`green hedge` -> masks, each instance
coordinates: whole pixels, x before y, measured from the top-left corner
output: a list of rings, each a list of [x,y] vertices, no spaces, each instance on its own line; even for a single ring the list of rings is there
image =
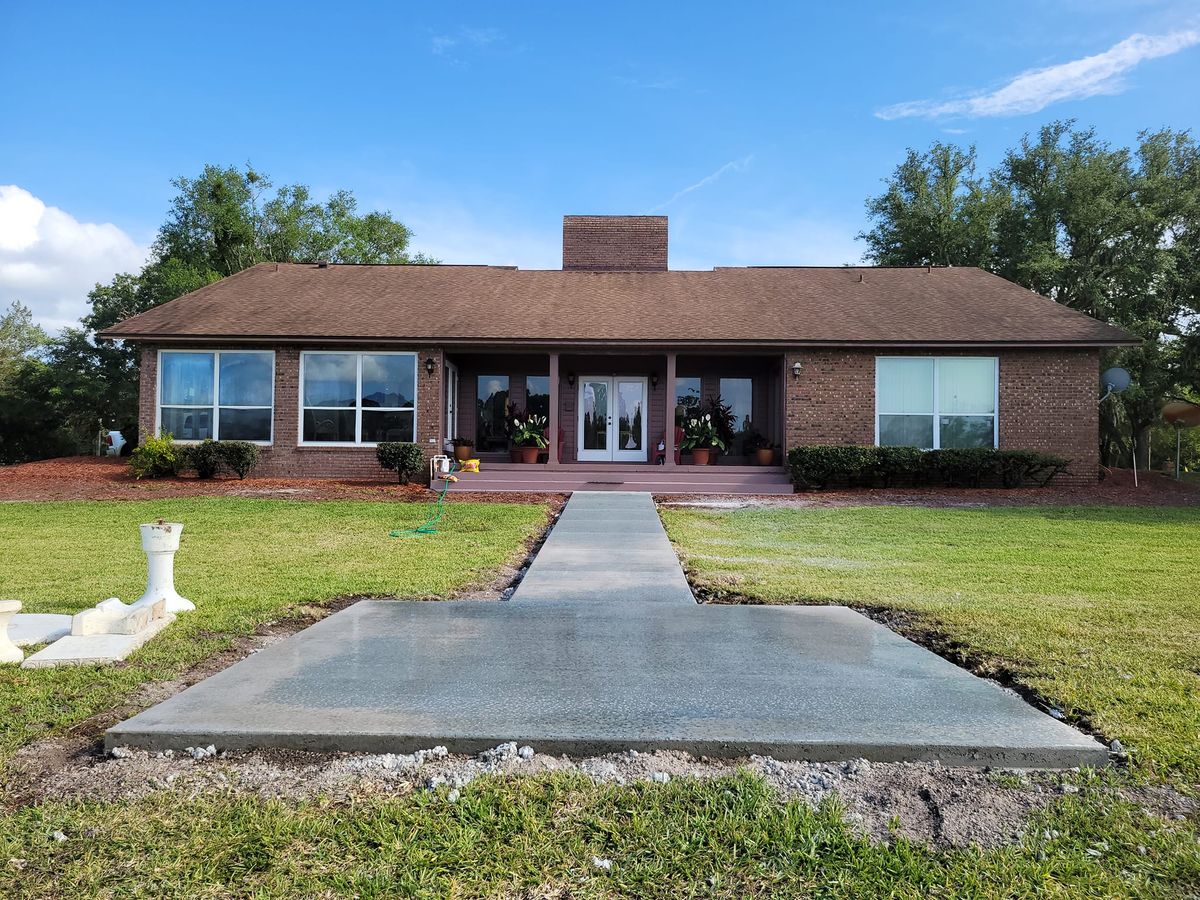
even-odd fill
[[[1011,488],[1031,484],[1044,485],[1068,467],[1068,461],[1058,456],[1025,450],[999,450],[987,448],[924,450],[912,447],[878,447],[815,445],[794,448],[789,451],[788,460],[793,485],[802,490],[820,489],[831,485],[860,486],[940,485],[965,487],[996,486]]]
[[[244,441],[216,441],[207,439],[195,444],[179,444],[169,433],[146,440],[130,454],[130,469],[137,478],[150,478],[173,477],[186,470],[194,470],[200,479],[214,478],[222,468],[227,468],[243,480],[261,461],[261,452],[257,445]]]

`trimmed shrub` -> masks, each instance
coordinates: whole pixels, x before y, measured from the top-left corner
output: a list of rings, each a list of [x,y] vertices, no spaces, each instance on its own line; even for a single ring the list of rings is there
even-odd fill
[[[176,444],[171,434],[167,433],[156,437],[148,438],[130,454],[129,461],[130,470],[137,479],[176,476],[185,464],[185,454],[183,448]]]
[[[892,487],[900,483],[976,487],[986,484],[1012,488],[1034,483],[1044,486],[1068,467],[1068,461],[1060,457],[1027,450],[999,450],[988,448],[949,448],[938,450],[923,450],[911,447],[870,447],[814,445],[789,450],[788,459],[792,482],[801,490],[820,489],[831,485]]]
[[[259,446],[247,441],[230,440],[216,442],[216,449],[221,462],[243,480],[261,462],[261,452]]]
[[[424,457],[421,447],[415,443],[405,442],[382,442],[377,445],[377,459],[380,465],[385,469],[397,472],[399,484],[408,484],[411,478],[422,470],[424,463]]]
[[[206,439],[187,448],[185,452],[186,466],[194,470],[200,479],[211,479],[219,472],[221,460],[218,443],[211,439]]]

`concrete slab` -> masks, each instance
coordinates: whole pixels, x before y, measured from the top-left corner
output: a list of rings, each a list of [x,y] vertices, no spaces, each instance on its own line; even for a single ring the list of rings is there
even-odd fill
[[[160,749],[212,744],[222,748],[274,747],[331,751],[405,752],[442,743],[457,752],[474,752],[510,738],[530,743],[540,752],[590,754],[628,749],[679,748],[703,755],[736,756],[752,753],[803,759],[939,760],[948,764],[1056,767],[1105,764],[1108,755],[1102,745],[1025,704],[1020,698],[949,663],[850,610],[838,607],[711,606],[613,601],[609,603],[361,602],[261,651],[108,731],[105,743]]]
[[[30,669],[74,665],[107,664],[122,660],[147,642],[174,621],[175,615],[168,613],[163,617],[152,621],[148,627],[134,634],[110,634],[68,635],[57,640],[24,660],[21,667]]]
[[[9,639],[20,648],[54,641],[70,633],[72,616],[64,614],[54,614],[20,613],[13,616],[8,629]]]
[[[695,600],[659,518],[651,496],[647,493],[578,491],[573,494],[513,596],[512,602],[613,602],[695,604]]]

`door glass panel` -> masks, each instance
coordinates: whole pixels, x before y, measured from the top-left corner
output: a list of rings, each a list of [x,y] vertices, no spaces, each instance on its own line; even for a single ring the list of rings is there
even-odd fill
[[[608,382],[596,380],[582,382],[582,413],[583,421],[582,450],[604,450],[609,448],[607,442],[609,409]]]
[[[618,432],[616,449],[631,451],[642,450],[642,425],[644,410],[644,385],[640,382],[626,382],[618,381],[616,385],[618,410]]]

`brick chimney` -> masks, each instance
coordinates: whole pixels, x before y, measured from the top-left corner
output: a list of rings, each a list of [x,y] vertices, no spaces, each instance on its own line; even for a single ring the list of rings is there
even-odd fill
[[[563,218],[563,269],[581,271],[667,271],[668,221],[666,216],[568,216]]]

